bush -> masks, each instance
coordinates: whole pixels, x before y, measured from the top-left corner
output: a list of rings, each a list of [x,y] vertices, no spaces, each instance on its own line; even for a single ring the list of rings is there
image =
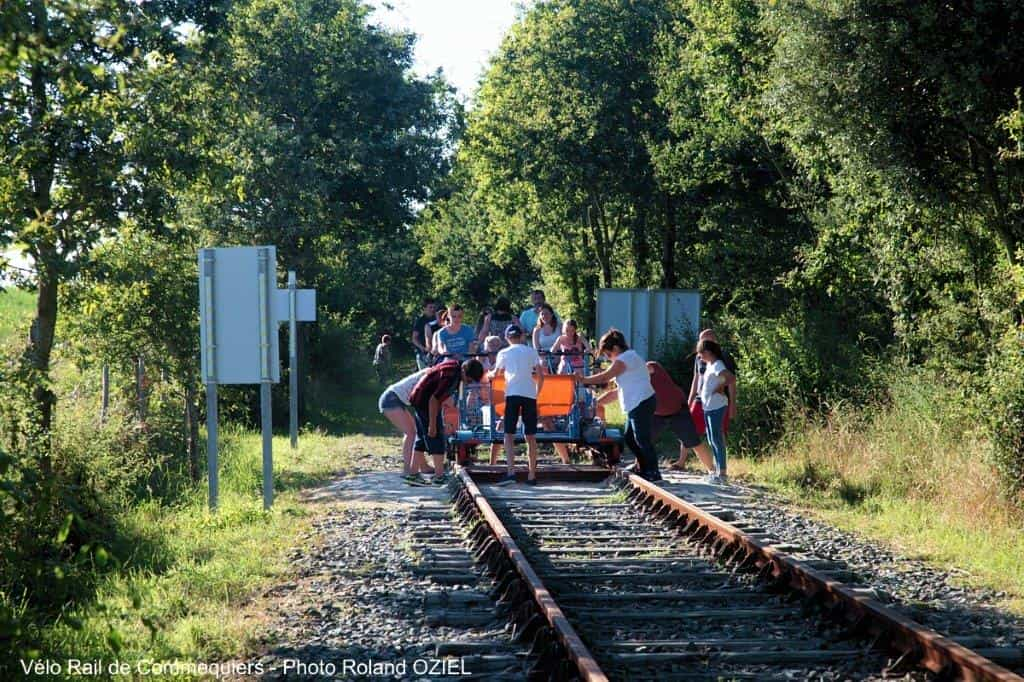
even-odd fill
[[[715,326],[722,345],[733,353],[738,366],[738,414],[735,431],[741,448],[757,452],[781,436],[788,413],[825,413],[833,405],[843,402],[865,404],[878,392],[885,373],[875,369],[876,361],[868,353],[871,343],[843,332],[843,326],[828,311],[808,310],[796,306],[777,318],[762,318],[752,315],[724,317]]]
[[[1024,498],[1024,339],[1021,332],[1014,331],[1007,334],[1000,346],[1000,351],[995,356],[996,360],[988,375],[990,383],[990,421],[993,459],[1006,491],[1012,496]]]

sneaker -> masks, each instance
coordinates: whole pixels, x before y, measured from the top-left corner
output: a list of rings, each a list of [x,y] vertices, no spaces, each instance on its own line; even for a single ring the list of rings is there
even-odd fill
[[[447,484],[449,480],[447,474],[442,474],[440,475],[434,475],[431,479],[430,484],[437,486],[442,486]]]
[[[510,485],[516,483],[516,478],[515,474],[509,473],[494,485],[501,486],[505,486]]]
[[[421,475],[417,474],[407,474],[402,477],[402,479],[407,485],[416,486],[426,486],[430,484],[428,480],[424,479]]]
[[[658,482],[664,480],[658,471],[653,472],[647,472],[640,474],[644,479],[650,482]]]
[[[538,482],[536,478],[532,478],[534,479],[527,479],[525,483],[532,486],[536,486]]]
[[[718,485],[718,477],[713,473],[708,473],[703,479],[704,482],[710,485]]]

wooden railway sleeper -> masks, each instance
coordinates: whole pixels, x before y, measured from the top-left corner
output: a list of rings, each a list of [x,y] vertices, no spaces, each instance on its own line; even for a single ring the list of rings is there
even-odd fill
[[[513,640],[518,643],[523,643],[532,639],[537,629],[544,626],[545,620],[541,614],[537,613],[531,600],[526,600],[516,612],[516,624],[523,623],[521,627],[514,631]]]
[[[512,585],[516,582],[517,578],[513,572],[508,572],[496,579],[494,585],[488,594],[489,598],[499,603],[506,602],[505,595],[509,590]]]

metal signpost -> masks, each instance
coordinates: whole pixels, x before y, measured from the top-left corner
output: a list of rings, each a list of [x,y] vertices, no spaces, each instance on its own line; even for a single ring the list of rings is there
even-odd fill
[[[295,322],[315,320],[315,291],[294,289],[295,273],[289,273],[289,290],[276,290],[276,250],[273,246],[200,249],[199,256],[201,370],[207,393],[208,462],[209,476],[209,507],[215,511],[218,503],[218,457],[217,384],[260,384],[263,451],[263,489],[264,509],[270,509],[273,499],[271,384],[280,382],[278,323],[289,321],[289,356],[293,374],[298,370],[295,349]],[[296,384],[293,378],[291,383],[292,438],[294,447],[297,428]]]
[[[275,291],[275,314],[278,321],[288,321],[289,387],[290,442],[293,449],[297,447],[298,429],[298,380],[299,372],[297,350],[297,322],[311,322],[316,320],[316,304],[315,289],[296,289],[296,272],[288,271],[288,289]]]

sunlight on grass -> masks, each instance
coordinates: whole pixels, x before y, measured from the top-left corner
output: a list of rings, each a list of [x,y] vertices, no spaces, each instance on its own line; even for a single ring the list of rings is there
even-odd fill
[[[35,307],[35,296],[30,292],[11,287],[0,290],[0,345],[6,345],[20,336],[27,337],[29,327]]]
[[[282,581],[289,571],[288,550],[302,543],[310,522],[311,507],[301,499],[302,491],[356,466],[366,467],[376,454],[398,446],[398,439],[361,436],[334,437],[317,432],[302,433],[298,450],[291,451],[287,437],[274,438],[275,474],[275,505],[270,513],[262,510],[261,485],[262,450],[259,435],[228,425],[222,430],[220,507],[216,515],[207,512],[205,484],[178,506],[170,508],[153,503],[140,505],[125,516],[125,536],[133,539],[132,546],[114,550],[124,560],[124,570],[102,577],[94,602],[69,612],[45,634],[48,650],[80,658],[117,655],[124,660],[153,659],[219,660],[252,654],[259,648],[259,610],[243,608],[271,584]],[[112,644],[112,631],[119,644],[119,651]]]

